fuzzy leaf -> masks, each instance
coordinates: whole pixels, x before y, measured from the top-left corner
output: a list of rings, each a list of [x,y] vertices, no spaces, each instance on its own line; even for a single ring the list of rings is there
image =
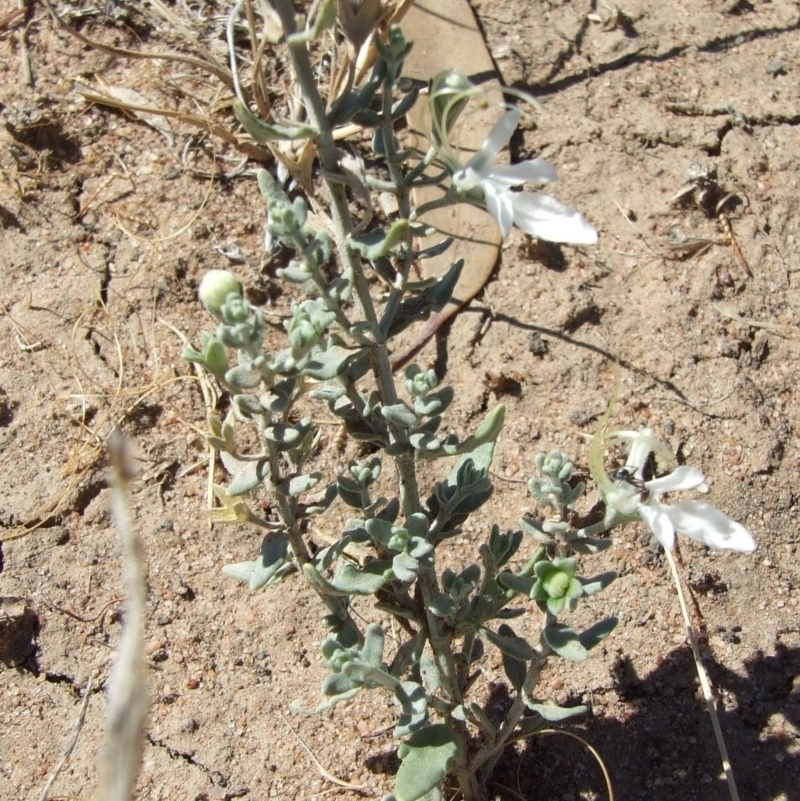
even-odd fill
[[[243,495],[263,483],[269,475],[269,466],[267,460],[255,461],[242,461],[221,450],[220,457],[225,467],[232,476],[232,480],[226,490],[228,495],[233,496]]]
[[[361,657],[365,662],[373,667],[380,667],[383,653],[385,638],[383,628],[378,624],[372,624],[367,627],[365,634],[364,645],[361,651]]]
[[[348,561],[340,560],[337,570],[331,584],[341,595],[372,595],[382,588],[387,581],[385,574],[391,563],[384,561],[373,562],[360,569]]]
[[[515,690],[520,691],[524,682],[527,671],[527,667],[526,662],[508,654],[503,651],[502,658],[504,670],[511,684]],[[506,638],[520,640],[509,626],[502,624],[498,630],[498,634]]]
[[[616,571],[609,571],[589,579],[580,578],[584,595],[592,595],[606,588],[616,579],[617,575]]]
[[[617,617],[610,617],[593,625],[578,636],[581,644],[587,651],[590,650],[609,635],[617,625],[618,621]]]
[[[613,539],[601,539],[577,535],[571,536],[568,534],[566,538],[571,549],[577,553],[582,554],[596,554],[607,549],[613,545]]]
[[[287,125],[269,124],[257,118],[243,102],[234,99],[233,106],[234,113],[237,119],[258,144],[279,140],[292,140],[300,138],[309,138],[317,136],[317,131],[310,126],[294,123]]]
[[[310,431],[310,425],[304,422],[295,425],[291,425],[283,423],[275,423],[265,428],[264,435],[267,439],[273,442],[278,446],[279,450],[291,450],[298,447],[302,443],[303,439]]]
[[[535,657],[535,653],[532,648],[525,639],[514,635],[506,636],[494,632],[487,628],[481,628],[481,634],[483,635],[504,654],[521,661],[530,661]],[[505,626],[501,627],[510,631],[510,627]]]
[[[260,558],[253,561],[226,565],[222,569],[223,573],[247,583],[253,591],[270,584],[277,582],[292,566],[291,562],[287,561],[288,551],[288,536],[285,531],[269,533],[262,542]]]
[[[276,491],[287,497],[298,497],[315,486],[324,477],[322,473],[317,472],[307,475],[297,475],[286,479],[275,487]]]
[[[337,346],[332,346],[324,350],[314,350],[310,360],[303,368],[302,372],[306,375],[320,381],[330,381],[349,372],[354,379],[369,367],[368,357],[364,349],[355,351]]]
[[[588,652],[575,632],[564,624],[555,623],[545,627],[544,632],[545,639],[549,646],[558,654],[564,658],[574,661],[584,661],[588,656]]]
[[[397,801],[416,801],[432,790],[438,787],[449,769],[458,751],[458,745],[454,732],[445,724],[436,724],[417,731],[398,748],[398,755],[402,761],[396,777],[395,794]]]
[[[556,705],[540,704],[526,701],[526,706],[533,711],[537,713],[545,720],[551,722],[559,722],[575,716],[582,715],[588,712],[588,707],[584,705],[580,705],[569,708],[560,707]]]
[[[334,697],[347,694],[349,698],[363,686],[363,682],[353,678],[346,676],[343,673],[329,674],[324,680],[322,688],[323,694],[329,697]]]
[[[408,553],[403,552],[395,555],[392,561],[392,569],[395,576],[399,581],[406,583],[412,582],[416,579],[419,572],[419,561]]]
[[[387,520],[379,518],[373,518],[364,522],[364,527],[372,538],[383,546],[387,546],[393,535],[393,525]]]
[[[419,683],[408,681],[403,681],[395,688],[395,698],[403,711],[393,732],[396,737],[404,737],[420,729],[426,722],[428,717],[427,706],[427,696],[424,688]]]
[[[444,617],[453,615],[456,611],[456,606],[452,599],[449,596],[441,594],[434,598],[428,606],[429,611],[434,615],[438,617]]]
[[[239,389],[252,389],[259,386],[263,377],[260,372],[254,369],[247,364],[240,364],[228,370],[225,375],[225,380],[230,384]]]
[[[536,582],[535,578],[524,576],[518,576],[506,571],[497,576],[498,582],[505,587],[525,596],[529,596],[532,588]]]
[[[400,403],[390,406],[385,406],[381,408],[381,415],[390,423],[406,430],[413,428],[418,422],[416,414],[404,403]]]

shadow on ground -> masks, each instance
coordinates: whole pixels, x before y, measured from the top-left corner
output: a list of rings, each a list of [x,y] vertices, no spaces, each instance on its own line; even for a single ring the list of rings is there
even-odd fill
[[[635,704],[638,710],[623,723],[599,712],[582,727],[572,729],[599,751],[611,775],[616,801],[643,799],[650,801],[728,801],[729,795],[711,725],[699,688],[690,649],[683,648],[674,650],[657,670],[643,678],[637,676],[630,662],[620,658],[613,668],[614,689],[622,700]],[[797,801],[800,797],[800,753],[796,743],[800,720],[800,648],[789,648],[779,642],[773,656],[757,653],[745,661],[747,677],[740,677],[714,661],[705,663],[714,686],[722,699],[718,705],[721,723],[741,798],[756,801]],[[601,772],[590,754],[578,742],[564,736],[544,736],[531,739],[523,751],[505,754],[493,776],[528,799],[551,799],[606,798]]]

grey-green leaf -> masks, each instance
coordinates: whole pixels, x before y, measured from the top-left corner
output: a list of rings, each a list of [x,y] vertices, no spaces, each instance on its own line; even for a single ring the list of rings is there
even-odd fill
[[[588,707],[583,705],[567,708],[560,707],[556,705],[541,704],[529,702],[526,702],[526,706],[533,711],[539,714],[545,720],[551,722],[559,722],[577,716],[582,715],[588,712]]]
[[[535,578],[524,576],[518,576],[506,571],[499,574],[497,578],[500,584],[505,587],[523,595],[529,596],[530,592],[536,581]]]
[[[617,617],[610,617],[593,625],[578,636],[581,644],[587,651],[590,650],[609,635],[617,625],[618,621]]]
[[[255,141],[261,144],[271,141],[280,140],[290,140],[315,137],[318,132],[313,128],[306,125],[295,123],[288,125],[281,125],[266,123],[252,114],[245,104],[238,100],[234,100],[233,105],[234,114],[238,120]]]
[[[226,565],[222,569],[223,573],[232,577],[248,583],[251,589],[256,590],[271,583],[277,583],[284,573],[291,569],[292,565],[287,559],[288,555],[288,536],[285,531],[269,533],[262,542],[260,558],[253,561]]]
[[[397,801],[417,801],[439,785],[449,769],[458,751],[458,745],[454,732],[445,724],[436,724],[417,731],[399,747],[398,754],[402,761],[396,777],[395,794]]]
[[[545,639],[549,646],[558,654],[564,658],[574,661],[584,661],[588,656],[588,652],[575,632],[564,624],[555,623],[545,627],[544,632]]]
[[[527,666],[526,662],[512,656],[507,653],[503,652],[502,657],[503,665],[506,675],[514,689],[519,692],[523,685],[527,671]],[[511,639],[519,639],[508,625],[503,624],[499,627],[498,632],[501,636]]]
[[[417,424],[418,420],[416,415],[405,403],[399,403],[394,405],[381,407],[381,415],[390,423],[404,429],[411,429]]]
[[[568,533],[567,538],[570,548],[577,553],[582,554],[597,554],[613,545],[613,539],[602,539],[585,536],[570,536]]]
[[[395,699],[401,707],[402,712],[394,731],[396,737],[404,737],[420,729],[426,722],[428,717],[427,706],[427,696],[424,688],[419,683],[408,681],[403,681],[395,688]]]
[[[261,484],[266,480],[269,474],[269,466],[267,460],[255,461],[242,461],[221,450],[220,457],[225,467],[232,475],[232,480],[226,490],[228,495],[233,496],[243,495]]]
[[[286,479],[276,486],[276,490],[283,495],[289,497],[298,497],[315,486],[322,479],[323,474],[319,472],[306,475],[297,475]]]
[[[606,588],[616,579],[617,575],[616,571],[609,571],[589,579],[579,578],[580,581],[583,586],[583,591],[585,595],[592,595]]]
[[[387,581],[385,574],[391,563],[386,561],[379,561],[373,562],[360,569],[345,559],[340,561],[331,585],[342,594],[371,595],[377,592]]]
[[[481,634],[483,635],[504,654],[521,661],[529,661],[534,658],[535,653],[530,645],[523,638],[515,636],[504,636],[494,632],[487,628],[481,628]]]

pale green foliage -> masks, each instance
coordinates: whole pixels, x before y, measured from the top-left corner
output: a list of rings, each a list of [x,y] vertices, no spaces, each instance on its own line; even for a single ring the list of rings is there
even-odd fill
[[[205,367],[230,395],[230,410],[224,420],[210,416],[208,441],[219,450],[231,482],[214,490],[222,505],[212,513],[217,522],[247,522],[266,530],[257,559],[227,566],[225,572],[255,589],[276,585],[297,569],[327,607],[322,654],[330,673],[323,685],[327,708],[368,689],[388,690],[400,710],[394,734],[401,739],[395,801],[438,798],[448,774],[468,801],[481,799],[492,766],[510,737],[584,711],[543,705],[534,693],[539,674],[550,653],[579,660],[614,627],[613,618],[577,634],[557,617],[611,582],[613,574],[581,579],[575,554],[598,552],[610,542],[590,536],[598,531],[571,531],[566,519],[585,489],[582,483],[571,484],[572,463],[560,452],[536,459],[543,478],[530,481],[532,497],[556,513],[549,521],[522,520],[522,530],[502,532],[496,524],[478,550],[478,559],[458,572],[438,567],[437,556],[493,494],[490,467],[505,415],[502,405],[490,411],[475,432],[462,437],[441,433],[443,416],[454,397],[454,388],[439,386],[436,374],[412,364],[396,384],[388,363],[390,338],[448,302],[463,265],[459,261],[441,280],[410,281],[413,260],[448,248],[446,237],[420,250],[417,243],[437,233],[417,223],[410,189],[428,181],[422,169],[439,157],[455,170],[447,135],[475,90],[463,76],[451,73],[433,82],[431,106],[436,134],[430,152],[416,165],[400,147],[393,130],[419,93],[400,81],[402,62],[410,47],[396,27],[385,42],[375,38],[380,56],[366,84],[348,89],[325,113],[316,86],[309,82],[308,43],[331,24],[334,3],[326,1],[304,32],[296,32],[290,3],[277,2],[309,119],[292,123],[259,121],[240,101],[235,108],[238,118],[255,139],[314,137],[331,203],[330,233],[311,224],[306,201],[300,194],[292,197],[264,170],[257,179],[267,209],[269,238],[292,253],[276,271],[278,278],[301,286],[306,293],[285,322],[287,347],[273,352],[264,349],[264,314],[249,303],[238,278],[219,270],[208,274],[201,287],[201,301],[218,322],[215,335],[204,334],[202,351],[187,349],[184,357]],[[398,213],[387,225],[347,235],[358,228],[339,180],[339,152],[333,145],[332,128],[351,120],[372,128],[374,153],[387,166],[383,173],[366,176],[363,197],[374,187],[397,195]],[[499,728],[469,697],[480,640],[499,651],[515,700]],[[351,438],[378,448],[378,455],[347,464],[334,476],[312,470],[318,438],[315,415],[339,418]],[[374,597],[376,611],[399,619],[408,636],[392,656],[386,654],[384,628],[375,622],[364,628],[351,613],[354,598]],[[336,503],[353,515],[332,542],[309,548],[309,521]],[[459,456],[426,491],[419,487],[419,462]],[[506,622],[534,610],[541,615],[540,634],[528,641]],[[271,496],[271,517],[263,520],[250,509],[245,496],[260,488]],[[392,285],[387,301],[378,309],[368,289],[370,270]],[[256,452],[240,451],[238,427],[250,426],[259,434]],[[377,491],[387,461],[399,480],[387,498]],[[442,202],[459,202],[457,193]],[[293,592],[288,581],[279,591]]]

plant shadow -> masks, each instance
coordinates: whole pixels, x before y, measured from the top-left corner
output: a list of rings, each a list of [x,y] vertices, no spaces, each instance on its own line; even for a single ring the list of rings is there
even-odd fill
[[[609,772],[616,801],[675,801],[727,801],[730,797],[712,727],[699,687],[690,648],[672,650],[658,669],[641,679],[627,658],[619,658],[612,668],[613,691],[631,712],[606,715],[596,702],[594,716],[582,725],[562,727],[579,735],[599,752]],[[703,661],[717,694],[720,722],[741,799],[795,801],[800,800],[800,751],[797,747],[800,713],[800,646],[789,647],[778,641],[773,655],[756,652],[744,662],[747,675],[743,678],[712,659]],[[533,736],[522,748],[508,749],[499,762],[492,778],[527,798],[605,799],[607,794],[600,768],[587,749],[572,738],[556,736]],[[576,698],[569,705],[581,702]]]

